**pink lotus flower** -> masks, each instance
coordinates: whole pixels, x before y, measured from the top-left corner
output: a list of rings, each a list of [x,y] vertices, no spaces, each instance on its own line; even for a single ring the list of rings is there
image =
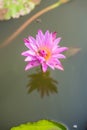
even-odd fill
[[[60,61],[60,59],[65,59],[66,57],[62,54],[60,53],[65,51],[69,48],[65,47],[61,47],[60,48],[59,43],[61,39],[60,37],[56,38],[56,34],[58,33],[55,32],[51,33],[47,30],[44,35],[43,32],[40,30],[39,29],[37,36],[36,34],[36,39],[35,39],[31,36],[28,37],[28,39],[24,39],[25,46],[30,50],[28,50],[23,52],[22,55],[26,57],[25,60],[25,61],[29,62],[28,63],[25,69],[26,70],[30,69],[37,66],[41,65],[43,73],[44,71],[45,73],[48,67],[49,67],[53,69],[58,68],[56,69],[64,70],[62,65]]]

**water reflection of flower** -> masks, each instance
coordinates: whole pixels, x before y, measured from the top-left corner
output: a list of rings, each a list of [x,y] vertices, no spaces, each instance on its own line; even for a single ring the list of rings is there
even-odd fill
[[[50,76],[50,71],[48,71],[44,73],[39,70],[37,72],[33,74],[29,74],[28,76],[29,80],[29,82],[27,86],[28,90],[28,93],[30,93],[34,91],[35,90],[36,90],[40,93],[41,97],[44,97],[46,94],[48,97],[50,93],[57,93],[58,91],[57,84],[59,83]]]

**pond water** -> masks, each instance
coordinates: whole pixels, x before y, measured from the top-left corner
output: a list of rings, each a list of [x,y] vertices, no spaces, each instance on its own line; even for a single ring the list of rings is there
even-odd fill
[[[1,48],[0,49],[0,130],[10,130],[11,127],[24,123],[31,121],[36,121],[40,119],[48,119],[60,122],[62,122],[67,125],[70,130],[86,130],[87,124],[87,100],[86,102],[87,96],[87,58],[86,60],[87,54],[87,0],[72,0],[72,1],[53,10],[48,12],[38,18],[40,22],[35,21],[30,24],[24,31],[9,44]],[[39,68],[35,68],[25,72],[24,68],[26,64],[24,61],[24,57],[21,56],[21,52],[25,51],[27,49],[24,45],[23,39],[29,35],[36,35],[38,29],[42,29],[44,33],[48,29],[51,31],[58,31],[58,36],[62,37],[61,46],[65,46],[70,47],[71,51],[67,55],[67,59],[62,62],[65,70],[63,72],[58,70],[50,70],[44,75],[40,72]],[[13,19],[6,21],[0,22],[0,45],[3,44],[3,41],[20,27],[27,19],[38,11],[51,4],[57,1],[55,0],[45,0],[30,14],[25,16],[18,19]],[[74,125],[77,125],[77,128],[74,128]],[[44,81],[45,78],[45,83]]]

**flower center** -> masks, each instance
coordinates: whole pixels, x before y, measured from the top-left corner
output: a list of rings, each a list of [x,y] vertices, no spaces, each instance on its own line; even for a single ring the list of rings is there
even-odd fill
[[[39,50],[38,53],[41,57],[44,57],[46,61],[51,57],[51,53],[50,50],[49,50],[46,48]]]

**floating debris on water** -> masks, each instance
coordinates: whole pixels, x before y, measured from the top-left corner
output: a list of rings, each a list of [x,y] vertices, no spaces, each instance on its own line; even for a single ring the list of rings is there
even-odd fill
[[[76,124],[72,126],[74,127],[72,128],[77,129],[78,126]]]
[[[68,58],[77,54],[77,53],[81,51],[81,48],[77,47],[69,47],[69,48],[65,54]]]

